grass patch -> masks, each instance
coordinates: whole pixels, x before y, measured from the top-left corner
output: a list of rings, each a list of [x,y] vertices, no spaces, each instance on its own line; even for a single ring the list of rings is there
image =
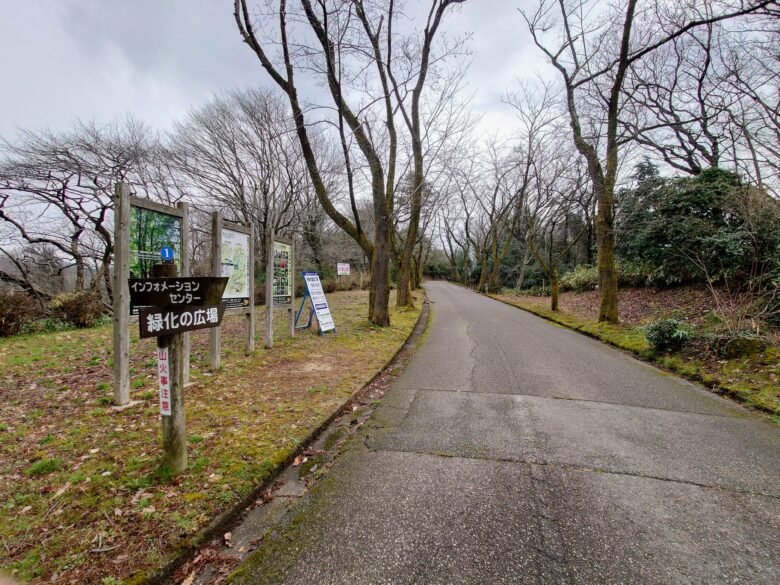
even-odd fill
[[[0,543],[0,570],[18,579],[49,582],[56,573],[58,582],[121,583],[155,571],[178,554],[213,518],[238,502],[272,474],[276,466],[287,460],[298,445],[398,351],[414,327],[420,311],[397,311],[390,300],[392,327],[374,328],[367,323],[367,291],[351,291],[327,295],[338,329],[338,335],[299,333],[293,341],[286,338],[286,310],[281,308],[276,316],[277,336],[273,350],[258,349],[252,356],[244,356],[243,317],[226,317],[223,326],[223,369],[213,374],[200,365],[208,362],[208,331],[196,332],[192,337],[193,385],[184,391],[190,466],[186,472],[175,477],[160,466],[159,408],[153,387],[155,374],[155,340],[138,340],[135,327],[132,334],[131,365],[135,380],[150,381],[144,389],[139,381],[133,384],[132,399],[145,398],[141,405],[116,413],[102,405],[112,383],[110,326],[0,339]],[[91,553],[100,541],[103,548],[116,546],[121,555]],[[258,306],[258,323],[263,323],[263,309]]]
[[[592,319],[562,311],[554,312],[544,306],[545,299],[514,295],[501,294],[488,296],[520,308],[572,329],[586,334],[614,346],[631,352],[668,370],[698,383],[776,417],[780,416],[780,348],[771,346],[763,352],[754,355],[727,360],[723,359],[704,359],[700,356],[681,353],[666,354],[653,351],[640,327],[620,324],[599,323]]]
[[[62,460],[55,458],[53,459],[40,459],[27,468],[25,472],[28,476],[40,476],[47,475],[55,471],[58,471],[62,466]]]

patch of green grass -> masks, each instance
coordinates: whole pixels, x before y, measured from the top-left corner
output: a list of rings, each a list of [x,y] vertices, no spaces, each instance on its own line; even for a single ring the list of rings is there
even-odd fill
[[[37,461],[27,468],[25,473],[29,476],[42,476],[56,471],[60,469],[62,465],[61,459],[55,458],[48,459],[44,458]]]

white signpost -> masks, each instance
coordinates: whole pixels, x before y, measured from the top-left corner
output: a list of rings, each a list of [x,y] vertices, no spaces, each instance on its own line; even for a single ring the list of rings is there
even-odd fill
[[[349,276],[350,274],[350,264],[348,263],[337,263],[337,275],[340,276]]]
[[[320,330],[323,333],[330,330],[335,330],[335,324],[330,311],[327,301],[319,276],[316,272],[304,272],[303,275],[309,296],[319,324]]]

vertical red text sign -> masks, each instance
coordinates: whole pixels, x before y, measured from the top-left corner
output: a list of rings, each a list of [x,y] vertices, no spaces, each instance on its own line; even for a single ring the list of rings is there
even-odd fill
[[[171,416],[170,374],[169,365],[169,347],[157,347],[157,357],[159,388],[160,398],[160,411],[161,415]]]

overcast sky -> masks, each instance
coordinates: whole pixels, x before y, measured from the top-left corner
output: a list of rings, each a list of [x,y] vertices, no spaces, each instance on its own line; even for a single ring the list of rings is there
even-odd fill
[[[154,127],[164,128],[192,107],[203,103],[216,92],[254,85],[271,85],[252,53],[241,42],[233,20],[231,0],[0,0],[2,15],[0,22],[0,135],[11,139],[18,128],[68,128],[76,118],[109,121],[130,112]],[[475,92],[475,109],[485,114],[483,129],[504,128],[513,116],[501,102],[502,93],[519,77],[527,76],[546,67],[529,40],[518,6],[530,3],[526,0],[467,0],[460,10],[448,17],[444,25],[449,34],[472,33],[473,62],[468,78],[469,92]],[[429,0],[408,0],[409,11],[428,4]]]

